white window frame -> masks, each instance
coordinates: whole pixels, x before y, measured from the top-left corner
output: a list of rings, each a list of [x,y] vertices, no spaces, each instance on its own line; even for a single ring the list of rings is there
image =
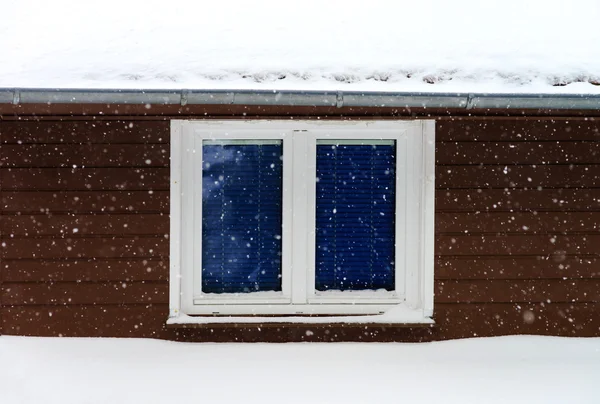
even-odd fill
[[[172,120],[171,125],[171,223],[170,246],[170,317],[189,315],[259,316],[319,315],[367,315],[380,314],[399,307],[403,313],[409,313],[410,323],[416,318],[430,318],[433,312],[434,222],[434,193],[435,145],[434,120],[346,121],[212,120]],[[207,295],[201,292],[201,244],[202,140],[237,141],[278,139],[283,142],[283,174],[282,292],[267,292]],[[315,290],[316,143],[319,139],[338,140],[396,140],[396,282],[394,291],[319,292]]]

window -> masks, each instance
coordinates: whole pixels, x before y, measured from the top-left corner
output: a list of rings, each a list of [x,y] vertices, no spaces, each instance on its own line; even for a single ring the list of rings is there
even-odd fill
[[[410,319],[431,317],[433,309],[433,207],[434,185],[434,126],[432,121],[206,121],[173,121],[171,140],[171,262],[170,297],[171,316],[188,315],[345,315],[378,314],[400,306]]]

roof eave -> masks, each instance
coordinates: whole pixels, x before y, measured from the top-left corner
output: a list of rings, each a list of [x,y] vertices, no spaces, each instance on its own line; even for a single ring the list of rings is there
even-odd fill
[[[0,104],[118,104],[141,105],[245,105],[280,106],[349,107],[441,108],[454,109],[541,109],[564,110],[600,110],[600,94],[538,94],[502,93],[453,93],[322,91],[260,90],[155,90],[105,89],[41,89],[0,88]]]

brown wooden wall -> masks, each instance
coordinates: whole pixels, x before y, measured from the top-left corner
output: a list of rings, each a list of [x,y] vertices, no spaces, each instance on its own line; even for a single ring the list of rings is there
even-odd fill
[[[169,189],[169,120],[80,119],[76,120],[0,120],[0,279],[1,285],[0,334],[33,335],[148,337],[193,340],[424,340],[523,333],[576,336],[600,336],[600,120],[577,118],[440,118],[437,125],[435,315],[436,327],[420,329],[351,326],[313,327],[307,337],[306,327],[222,327],[211,329],[167,329],[164,324],[168,313]]]

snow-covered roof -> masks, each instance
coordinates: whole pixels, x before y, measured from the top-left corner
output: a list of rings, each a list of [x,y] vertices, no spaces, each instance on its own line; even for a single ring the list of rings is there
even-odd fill
[[[553,93],[600,94],[600,28],[600,3],[596,0],[453,0],[401,1],[397,0],[343,1],[308,0],[283,2],[279,0],[222,0],[218,2],[146,0],[108,0],[93,3],[74,0],[12,0],[3,5],[0,31],[0,87],[93,88],[291,89],[296,90]]]

